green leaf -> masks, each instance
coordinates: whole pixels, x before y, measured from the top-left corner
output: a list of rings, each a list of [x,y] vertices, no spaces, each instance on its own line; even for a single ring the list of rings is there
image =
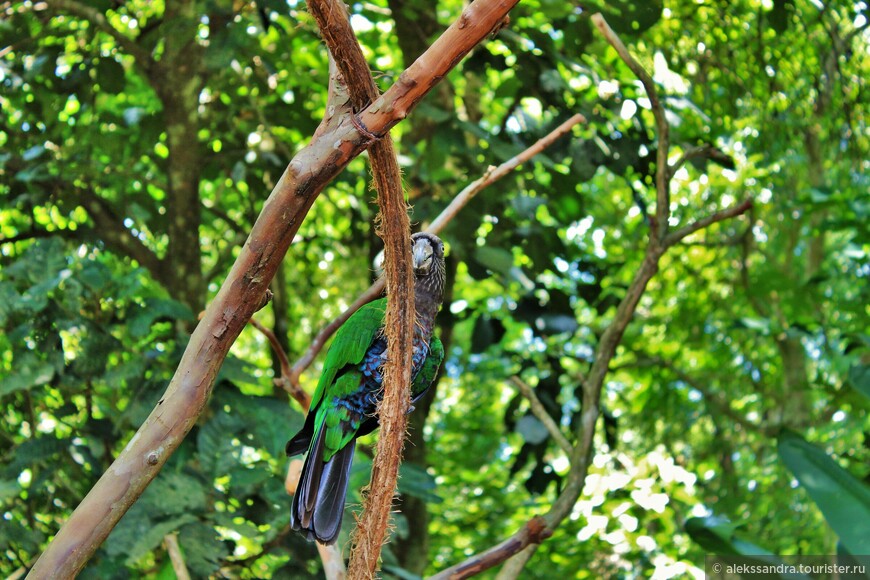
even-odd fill
[[[694,541],[711,554],[722,555],[761,556],[773,556],[768,550],[737,537],[736,531],[740,526],[731,522],[725,518],[717,516],[694,517],[686,521],[685,529]]]
[[[182,549],[187,564],[193,577],[202,578],[209,578],[220,566],[221,560],[230,554],[224,542],[220,541],[213,527],[200,523],[193,523],[181,529],[179,533],[179,543]]]
[[[44,540],[43,534],[33,530],[23,524],[23,522],[16,519],[9,519],[5,518],[0,518],[0,545],[7,547],[15,546],[27,553],[36,553],[40,550],[40,545]]]
[[[44,435],[24,441],[16,447],[14,458],[2,468],[2,472],[6,478],[16,478],[25,468],[50,463],[57,463],[53,460],[61,453],[67,450],[71,440],[64,438],[58,438],[53,435]]]
[[[485,246],[475,248],[474,254],[474,258],[481,264],[492,271],[503,274],[508,274],[513,266],[514,259],[511,252],[502,248]]]
[[[170,515],[200,511],[206,508],[207,500],[202,481],[193,477],[178,472],[164,471],[158,477],[149,487],[141,500],[153,507],[149,510],[152,514],[159,513]]]
[[[244,421],[240,416],[229,414],[222,410],[216,414],[201,427],[197,435],[197,445],[203,470],[207,473],[214,473],[214,475],[221,475],[225,472],[224,467],[233,457],[232,439],[235,433],[244,426]]]
[[[793,432],[785,432],[779,437],[778,448],[781,458],[818,506],[830,526],[838,535],[840,540],[851,554],[870,554],[870,487],[864,484],[843,468],[825,452]]]
[[[132,565],[140,558],[160,544],[166,534],[178,530],[183,526],[197,520],[192,514],[184,514],[162,521],[156,521],[151,518],[144,503],[138,501],[124,516],[112,532],[104,545],[108,555],[116,557],[124,557],[127,565]]]
[[[398,489],[400,493],[410,495],[419,498],[429,503],[440,504],[444,500],[433,491],[438,488],[434,477],[427,472],[424,467],[411,463],[403,463],[400,467],[400,477],[398,481]]]
[[[870,399],[870,365],[860,364],[856,363],[851,366],[848,373],[848,377],[849,383],[858,391]]]
[[[97,65],[97,81],[100,86],[101,91],[110,94],[120,94],[124,89],[126,84],[125,73],[123,66],[112,58],[106,57],[100,59]]]
[[[217,383],[225,380],[236,384],[243,383],[253,385],[261,385],[260,380],[253,375],[254,367],[245,361],[237,357],[230,354],[225,359],[218,374]]]
[[[274,476],[273,473],[262,465],[258,465],[252,468],[243,466],[240,466],[232,470],[229,474],[231,478],[230,484],[233,490],[238,494],[240,489],[243,492],[249,492],[264,481]]]
[[[531,220],[535,218],[536,212],[538,207],[546,203],[545,199],[538,197],[533,197],[526,195],[519,195],[511,199],[511,205],[520,217]]]
[[[135,314],[129,319],[129,331],[133,337],[140,338],[148,334],[152,325],[159,320],[165,319],[174,320],[191,320],[193,315],[189,308],[176,300],[166,299],[150,298],[145,301],[145,305]]]
[[[17,362],[13,372],[0,380],[0,396],[7,395],[19,391],[28,390],[48,383],[54,378],[56,370],[53,364],[47,361],[40,361],[34,355],[22,357],[21,361]]]

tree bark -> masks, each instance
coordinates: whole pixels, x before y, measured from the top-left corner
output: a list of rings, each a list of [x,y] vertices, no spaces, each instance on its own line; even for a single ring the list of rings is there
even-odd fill
[[[196,42],[199,11],[196,2],[188,0],[167,3],[164,21],[173,30],[165,35],[165,51],[151,76],[152,83],[162,103],[168,150],[166,208],[168,242],[166,264],[170,274],[170,294],[196,312],[202,309],[205,298],[205,286],[202,272],[199,233],[201,222],[199,190],[201,157],[198,139],[199,120],[198,109],[200,93],[204,85],[202,65],[203,48]]]

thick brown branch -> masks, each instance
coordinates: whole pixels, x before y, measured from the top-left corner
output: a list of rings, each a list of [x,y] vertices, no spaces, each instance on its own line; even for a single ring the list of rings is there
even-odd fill
[[[401,74],[396,82],[378,99],[359,114],[360,122],[373,134],[382,135],[407,116],[417,103],[469,52],[484,38],[501,26],[504,18],[519,0],[477,0],[468,5],[458,19],[409,67]]]
[[[261,302],[268,285],[307,212],[323,188],[367,145],[345,115],[337,115],[332,112],[318,130],[314,139],[291,161],[266,203],[226,280],[191,337],[178,368],[162,399],[130,442],[65,523],[31,571],[32,579],[75,577],[119,520],[145,489],[194,424],[208,400],[220,367],[229,349]],[[478,42],[499,22],[515,2],[501,3],[497,0],[477,0],[463,16],[463,25],[456,24],[401,76],[399,82],[367,109],[370,129],[382,132],[400,122],[412,107]]]
[[[570,457],[573,452],[573,448],[555,421],[545,408],[534,392],[531,386],[526,383],[518,376],[513,376],[509,379],[518,389],[523,396],[529,401],[531,409],[535,417],[539,419],[562,450]]]
[[[649,99],[651,109],[655,118],[658,141],[656,167],[656,218],[653,230],[655,235],[662,241],[666,235],[668,230],[668,224],[670,197],[669,187],[671,175],[668,163],[670,128],[653,79],[642,66],[634,58],[619,37],[612,29],[601,14],[594,14],[591,18],[592,22],[641,82]]]

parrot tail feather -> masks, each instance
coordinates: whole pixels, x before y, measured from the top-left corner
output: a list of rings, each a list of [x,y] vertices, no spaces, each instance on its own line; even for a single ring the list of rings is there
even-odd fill
[[[305,459],[299,483],[293,500],[291,512],[291,527],[307,532],[308,540],[316,540],[324,544],[333,544],[340,532],[349,477],[356,441],[352,441],[333,455],[328,461],[323,462],[324,429],[320,429]]]

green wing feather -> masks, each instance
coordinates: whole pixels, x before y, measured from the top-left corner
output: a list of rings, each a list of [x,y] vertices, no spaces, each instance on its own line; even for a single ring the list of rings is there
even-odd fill
[[[386,298],[382,298],[363,306],[356,312],[339,328],[329,349],[319,381],[311,402],[311,408],[314,409],[322,400],[326,391],[333,385],[337,373],[345,366],[349,364],[360,364],[372,342],[383,327],[386,307]],[[336,396],[341,396],[341,392],[336,392]]]
[[[444,352],[443,345],[437,337],[432,336],[429,345],[429,353],[412,384],[411,391],[411,397],[413,398],[424,392],[433,382],[441,364],[444,358]]]

